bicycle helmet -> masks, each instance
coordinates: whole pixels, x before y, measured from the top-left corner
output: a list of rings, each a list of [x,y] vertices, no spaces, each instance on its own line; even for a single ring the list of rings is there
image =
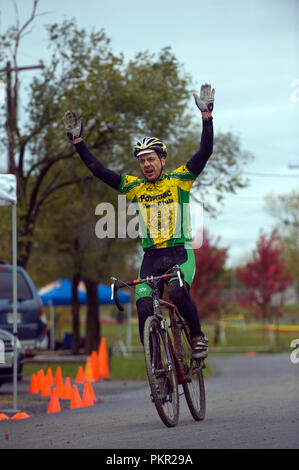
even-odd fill
[[[140,155],[155,151],[157,152],[159,156],[167,156],[167,148],[165,144],[160,141],[160,139],[153,137],[144,137],[143,139],[139,140],[138,140],[133,149],[134,155],[137,159]]]

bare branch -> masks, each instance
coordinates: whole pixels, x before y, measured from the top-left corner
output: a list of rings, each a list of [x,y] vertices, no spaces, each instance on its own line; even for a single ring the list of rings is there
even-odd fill
[[[87,176],[63,182],[51,188],[48,187],[44,192],[41,197],[37,200],[33,213],[34,218],[36,218],[39,212],[41,207],[46,199],[54,192],[65,186],[71,185],[91,180],[93,177],[93,175],[89,175]]]
[[[15,43],[13,58],[14,58],[14,66],[17,67],[17,54],[19,46],[19,43],[23,33],[31,22],[33,21],[36,15],[36,11],[39,0],[33,0],[33,6],[31,15],[28,20],[24,23],[22,27],[19,26],[19,22],[18,9],[15,0],[13,0],[14,6],[16,11],[17,21],[17,27],[18,31],[16,36]]]

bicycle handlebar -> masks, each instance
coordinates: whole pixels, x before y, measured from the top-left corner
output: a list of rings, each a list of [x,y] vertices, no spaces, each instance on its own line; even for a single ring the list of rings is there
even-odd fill
[[[113,277],[110,278],[111,282],[111,300],[115,300],[115,302],[119,310],[123,313],[124,309],[119,299],[117,292],[118,289],[124,288],[137,285],[142,283],[146,283],[148,284],[152,282],[156,282],[160,280],[166,280],[176,275],[178,276],[179,280],[180,287],[184,287],[183,281],[184,277],[183,273],[178,265],[174,265],[172,272],[158,276],[149,276],[143,279],[139,279],[127,282],[126,283],[117,279]],[[123,282],[120,285],[119,282]]]

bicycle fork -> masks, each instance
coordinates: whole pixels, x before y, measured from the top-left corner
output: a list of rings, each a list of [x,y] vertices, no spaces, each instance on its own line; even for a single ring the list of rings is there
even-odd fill
[[[167,324],[165,319],[159,319],[162,339],[166,355],[167,365],[167,372],[171,371],[173,367],[173,364],[171,356],[169,349],[169,345],[167,329]],[[152,344],[153,349],[152,362],[151,367],[152,365],[152,372],[154,373],[157,368],[157,366],[162,360],[157,336],[153,336],[155,339]],[[163,369],[163,363],[162,365],[162,371]]]

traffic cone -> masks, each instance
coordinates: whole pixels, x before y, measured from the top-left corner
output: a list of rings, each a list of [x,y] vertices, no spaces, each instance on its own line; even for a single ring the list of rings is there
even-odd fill
[[[86,383],[89,390],[91,396],[94,402],[96,402],[96,397],[92,386],[90,382],[88,380]]]
[[[39,393],[41,391],[42,391],[43,384],[44,378],[44,373],[43,369],[39,369],[41,370],[38,370],[37,375],[37,385]]]
[[[85,382],[85,378],[83,368],[84,367],[80,366],[79,367],[75,381],[76,383],[83,384]]]
[[[96,381],[100,380],[99,369],[99,362],[98,355],[96,351],[92,351],[91,356],[91,364],[92,370],[93,380]]]
[[[46,375],[44,378],[41,394],[41,396],[45,397],[49,396],[47,397],[51,396],[52,392],[51,391],[50,380],[48,376]]]
[[[72,409],[79,408],[83,407],[82,401],[77,387],[76,385],[73,385],[72,397],[70,407]]]
[[[85,379],[91,381],[89,382],[93,382],[94,381],[93,377],[93,373],[91,361],[91,356],[88,356],[86,361],[85,370]]]
[[[63,391],[62,399],[71,399],[72,397],[72,388],[71,384],[70,377],[66,377],[65,382],[64,388]]]
[[[54,388],[52,392],[51,398],[49,402],[47,413],[53,413],[60,412],[61,410],[60,402],[59,401],[59,397],[58,397],[56,392],[56,388]]]
[[[108,351],[107,353],[106,339],[103,337],[100,342],[98,353],[99,361],[99,374],[101,379],[108,380],[110,379],[109,370]]]
[[[35,373],[33,373],[31,379],[30,385],[29,388],[28,393],[33,394],[38,394],[39,392],[38,382],[37,377]]]
[[[27,413],[23,412],[20,412],[16,413],[13,417],[12,415],[11,420],[16,420],[29,418],[30,417]]]
[[[63,378],[62,375],[61,368],[59,365],[56,370],[54,380],[55,384],[59,384],[57,383],[61,380],[62,382]]]
[[[83,393],[82,403],[84,407],[88,406],[92,406],[94,405],[94,401],[89,389],[87,381],[86,383],[85,381]]]
[[[3,420],[10,419],[6,414],[2,413],[0,413],[0,421]]]
[[[63,397],[64,389],[63,380],[62,375],[61,377],[59,373],[57,377],[56,388],[56,393],[59,398],[61,398]]]
[[[48,380],[48,382],[50,386],[50,387],[54,386],[54,382],[52,370],[51,368],[48,368],[46,376]]]

